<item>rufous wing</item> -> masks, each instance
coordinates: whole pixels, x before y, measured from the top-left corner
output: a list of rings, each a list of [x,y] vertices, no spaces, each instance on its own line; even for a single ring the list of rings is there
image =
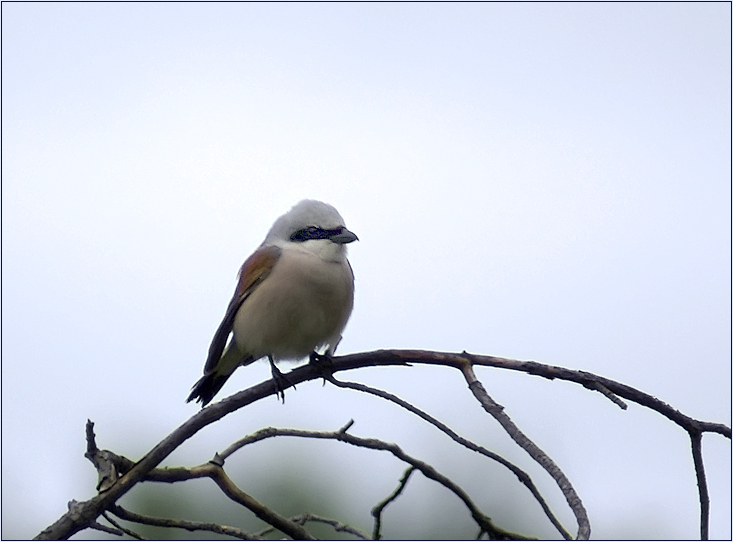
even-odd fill
[[[271,272],[281,255],[281,249],[274,246],[267,246],[258,248],[244,263],[239,272],[237,285],[224,317],[213,338],[210,346],[206,363],[204,369],[204,373],[208,373],[214,370],[222,355],[233,326],[237,312],[242,304],[247,298]]]

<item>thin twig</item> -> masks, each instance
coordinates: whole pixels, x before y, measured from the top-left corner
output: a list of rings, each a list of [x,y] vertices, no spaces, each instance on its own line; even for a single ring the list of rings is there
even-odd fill
[[[338,521],[325,518],[309,513],[304,513],[290,518],[291,521],[297,524],[304,525],[309,522],[323,523],[332,527],[337,532],[342,532],[350,534],[362,540],[369,540],[368,536],[357,529]]]
[[[302,527],[277,514],[257,501],[237,487],[220,466],[209,463],[207,466],[213,473],[212,479],[229,498],[253,511],[257,517],[268,523],[292,538],[298,540],[315,540],[312,535]]]
[[[118,536],[123,536],[124,533],[121,531],[112,527],[107,526],[96,521],[95,521],[88,527],[94,530],[111,534]]]
[[[689,432],[692,448],[693,459],[695,466],[699,496],[700,508],[700,532],[701,540],[708,540],[709,536],[709,512],[710,505],[706,478],[702,453],[702,433],[698,432]]]
[[[517,444],[521,447],[551,475],[560,488],[575,516],[578,523],[578,529],[577,540],[587,540],[590,535],[590,524],[586,510],[568,478],[549,456],[545,453],[518,428],[504,411],[504,407],[495,402],[488,394],[474,372],[470,361],[467,360],[461,368],[470,389],[483,408],[497,420]]]
[[[627,410],[628,405],[612,392],[604,385],[599,382],[594,382],[586,386],[587,388],[595,390],[599,392],[621,408],[623,410]]]
[[[124,471],[120,471],[119,467],[120,463],[117,455],[107,450],[98,450],[96,443],[94,430],[94,424],[91,420],[87,420],[86,429],[87,452],[83,455],[93,463],[98,473],[98,481],[96,489],[101,492],[105,491],[110,488],[114,484]],[[130,462],[129,468],[133,462]]]
[[[124,527],[117,522],[112,518],[110,517],[110,513],[104,512],[102,515],[105,519],[115,527],[121,531],[129,536],[138,540],[146,540],[142,536],[131,530]]]
[[[375,540],[381,540],[381,518],[382,512],[386,506],[395,500],[403,491],[411,475],[415,470],[415,466],[410,466],[404,473],[396,489],[385,499],[379,503],[372,509],[371,513],[375,520],[372,538]]]
[[[234,527],[212,523],[165,518],[159,518],[142,515],[130,511],[118,505],[114,505],[110,510],[111,513],[124,520],[141,524],[159,527],[184,529],[190,532],[199,531],[205,531],[225,535],[244,540],[259,540],[261,539],[246,532]]]

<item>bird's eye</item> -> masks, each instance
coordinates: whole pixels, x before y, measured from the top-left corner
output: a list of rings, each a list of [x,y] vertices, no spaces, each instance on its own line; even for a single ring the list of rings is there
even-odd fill
[[[327,237],[327,232],[324,230],[315,226],[310,226],[294,232],[290,237],[291,241],[305,241],[311,239],[322,239]]]

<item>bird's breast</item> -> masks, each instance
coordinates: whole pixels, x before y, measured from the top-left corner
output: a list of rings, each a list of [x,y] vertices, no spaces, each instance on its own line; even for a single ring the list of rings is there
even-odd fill
[[[241,306],[234,320],[234,336],[241,350],[257,357],[268,355],[281,359],[299,359],[305,357],[318,346],[337,341],[350,315],[353,305],[354,282],[351,269],[345,258],[340,261],[325,261],[316,255],[296,250],[284,250],[269,276],[261,282]]]

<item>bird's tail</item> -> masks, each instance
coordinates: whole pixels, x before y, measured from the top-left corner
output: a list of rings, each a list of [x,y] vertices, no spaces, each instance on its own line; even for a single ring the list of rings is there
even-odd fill
[[[196,401],[201,403],[202,408],[206,406],[222,388],[227,380],[238,366],[243,365],[247,365],[255,360],[251,356],[241,360],[242,355],[237,348],[230,345],[225,351],[221,359],[214,368],[207,372],[194,384],[186,402]]]
[[[218,374],[215,370],[213,372],[206,374],[195,383],[189,396],[186,401],[190,402],[194,400],[201,403],[202,408],[206,406],[220,390],[230,375],[228,374]]]

